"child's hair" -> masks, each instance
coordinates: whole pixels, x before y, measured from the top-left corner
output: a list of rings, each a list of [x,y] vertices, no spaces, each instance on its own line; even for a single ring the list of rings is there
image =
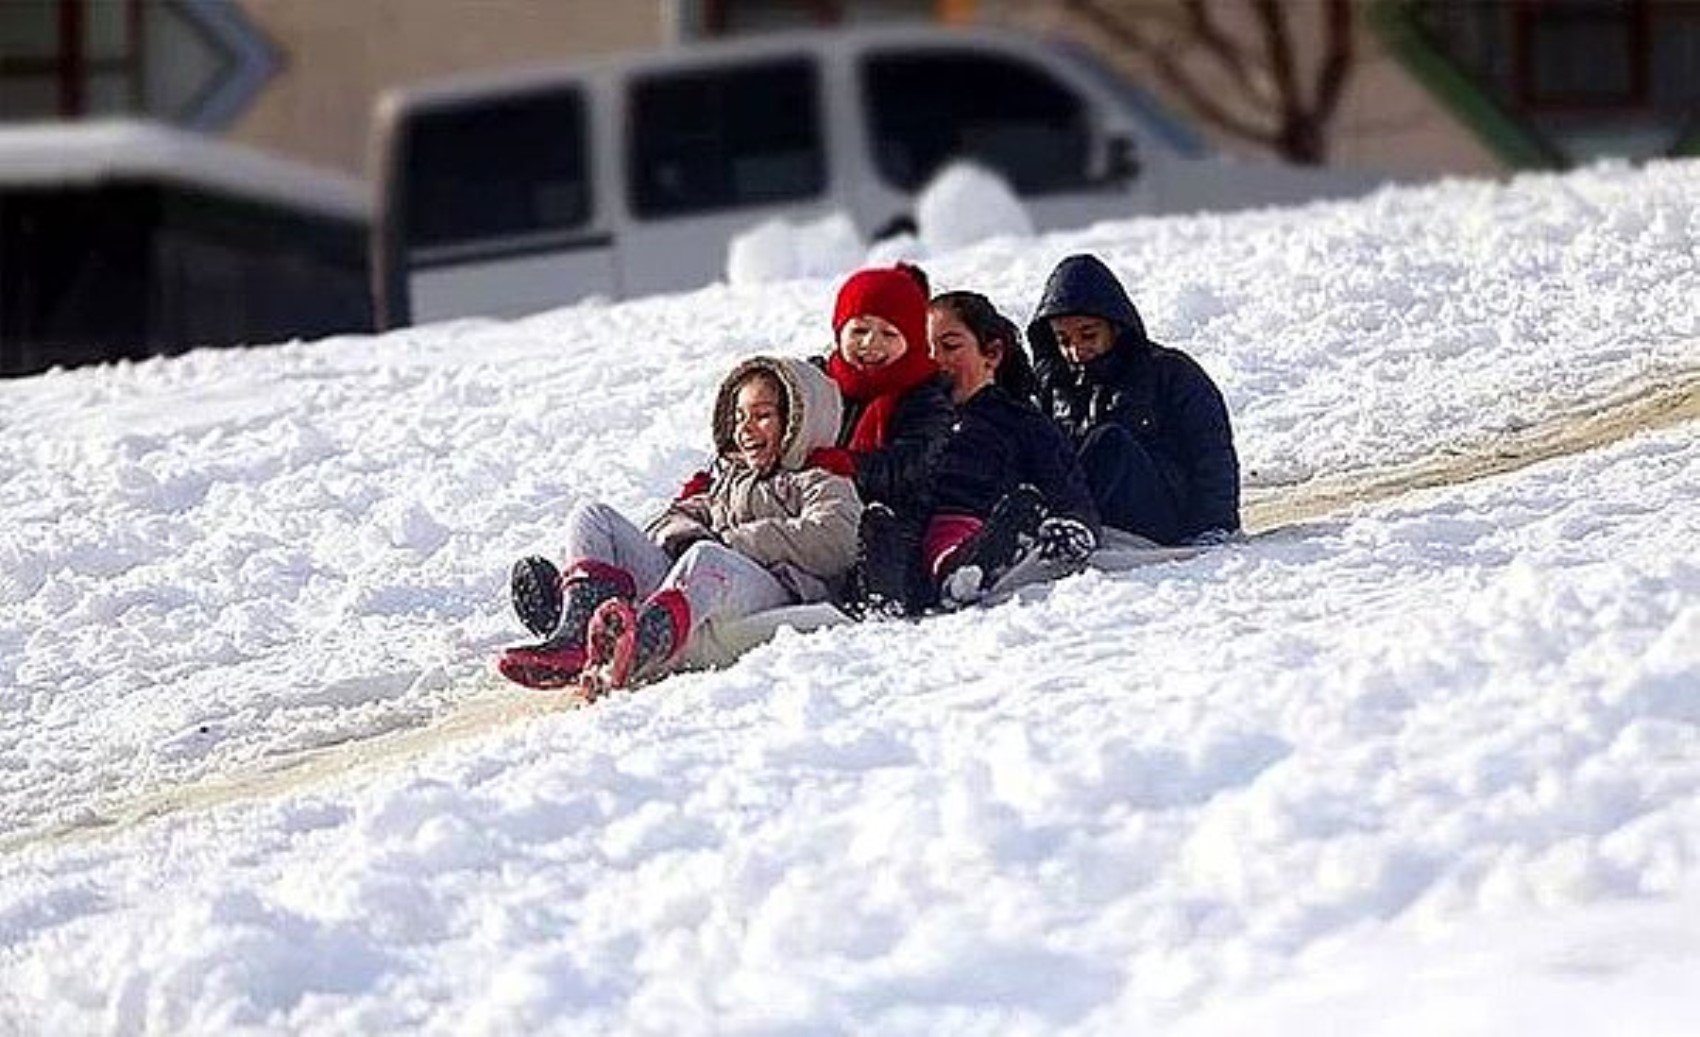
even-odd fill
[[[914,280],[924,296],[931,296],[930,278],[922,268],[906,261],[896,263],[896,268]]]
[[[754,381],[764,381],[772,390],[778,401],[778,406],[782,425],[788,424],[789,419],[790,403],[785,386],[780,378],[773,370],[763,367],[754,367],[740,375],[730,388],[730,394],[734,400],[744,386]]]
[[[1038,383],[1031,362],[1023,346],[1021,334],[1017,326],[997,310],[983,294],[969,291],[949,291],[934,297],[930,305],[947,311],[963,324],[975,338],[983,354],[994,342],[1003,344],[1002,356],[995,371],[995,383],[1006,392],[1019,399],[1031,400],[1037,395]]]
[[[725,456],[735,453],[736,413],[737,396],[744,386],[755,381],[762,381],[771,387],[777,397],[782,426],[785,430],[784,441],[789,442],[796,431],[792,428],[794,402],[784,376],[774,365],[776,361],[765,357],[755,357],[743,362],[728,375],[717,395],[712,418],[712,425],[715,447],[718,455]]]

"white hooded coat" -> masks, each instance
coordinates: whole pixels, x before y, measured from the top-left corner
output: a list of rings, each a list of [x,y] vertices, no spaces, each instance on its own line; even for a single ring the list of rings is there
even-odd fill
[[[729,547],[767,568],[802,602],[829,600],[856,561],[862,505],[851,479],[805,465],[811,450],[833,445],[841,422],[842,404],[838,389],[822,371],[802,359],[758,357],[741,362],[720,385],[712,423],[717,454],[707,491],[676,501],[645,529],[652,542],[666,544],[706,529]],[[772,375],[780,386],[787,416],[776,467],[764,474],[750,470],[736,451],[733,437],[736,389],[751,372],[760,370]]]

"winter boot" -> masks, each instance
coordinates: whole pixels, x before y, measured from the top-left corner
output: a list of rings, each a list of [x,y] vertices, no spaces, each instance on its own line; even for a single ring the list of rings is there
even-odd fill
[[[670,588],[656,593],[637,610],[621,599],[608,600],[598,608],[591,622],[588,637],[588,659],[581,684],[586,698],[593,699],[610,689],[627,687],[659,678],[682,650],[690,628],[689,605],[680,590]]]
[[[948,604],[966,604],[975,600],[1004,574],[1023,552],[1034,545],[1037,532],[1046,515],[1043,497],[1033,486],[1023,484],[1000,499],[977,532],[951,555],[941,576],[943,595]]]
[[[550,637],[538,644],[511,648],[498,660],[498,668],[503,675],[522,685],[543,689],[566,687],[577,680],[586,663],[586,633],[597,608],[609,600],[631,599],[636,596],[632,576],[623,569],[594,560],[582,560],[557,581],[557,622]],[[515,566],[514,583],[517,609],[522,574],[527,582],[540,567],[527,566],[527,559]],[[519,571],[523,565],[528,571],[525,575]]]
[[[909,613],[913,596],[911,571],[918,563],[919,546],[890,507],[882,503],[872,503],[865,508],[859,531],[859,557],[851,576],[850,607],[857,618],[898,618]]]
[[[549,560],[540,556],[528,556],[515,561],[510,574],[510,592],[513,608],[526,629],[538,637],[547,637],[555,631],[559,625],[563,601],[560,571]]]

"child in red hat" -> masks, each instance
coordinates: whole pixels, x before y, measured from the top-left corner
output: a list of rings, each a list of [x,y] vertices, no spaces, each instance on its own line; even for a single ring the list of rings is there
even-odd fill
[[[930,493],[934,468],[955,422],[949,384],[931,358],[927,340],[928,281],[921,269],[902,263],[896,267],[864,269],[852,275],[839,290],[833,313],[835,347],[823,366],[844,395],[844,417],[835,447],[812,454],[811,462],[852,478],[867,507],[862,526],[863,558],[855,591],[864,609],[888,613],[916,612],[929,603],[933,588],[921,568],[921,535],[932,508]]]

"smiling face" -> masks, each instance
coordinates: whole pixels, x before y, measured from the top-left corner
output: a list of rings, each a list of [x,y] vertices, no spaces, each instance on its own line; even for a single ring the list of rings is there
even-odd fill
[[[842,355],[854,367],[864,370],[873,370],[884,367],[895,361],[905,353],[908,345],[901,331],[892,323],[874,315],[859,315],[849,319],[840,328],[837,345]]]
[[[1098,317],[1082,316],[1063,316],[1049,319],[1049,324],[1059,349],[1067,360],[1075,364],[1084,364],[1105,354],[1114,344],[1116,333],[1115,327],[1108,321]]]
[[[776,465],[780,457],[787,418],[785,403],[780,387],[773,377],[765,373],[752,373],[739,384],[734,399],[733,443],[739,458],[752,470],[765,473]]]
[[[929,313],[928,328],[932,356],[952,383],[952,401],[959,404],[971,398],[986,385],[994,381],[998,365],[1004,355],[1000,342],[982,343],[958,316],[944,306],[934,306]]]

